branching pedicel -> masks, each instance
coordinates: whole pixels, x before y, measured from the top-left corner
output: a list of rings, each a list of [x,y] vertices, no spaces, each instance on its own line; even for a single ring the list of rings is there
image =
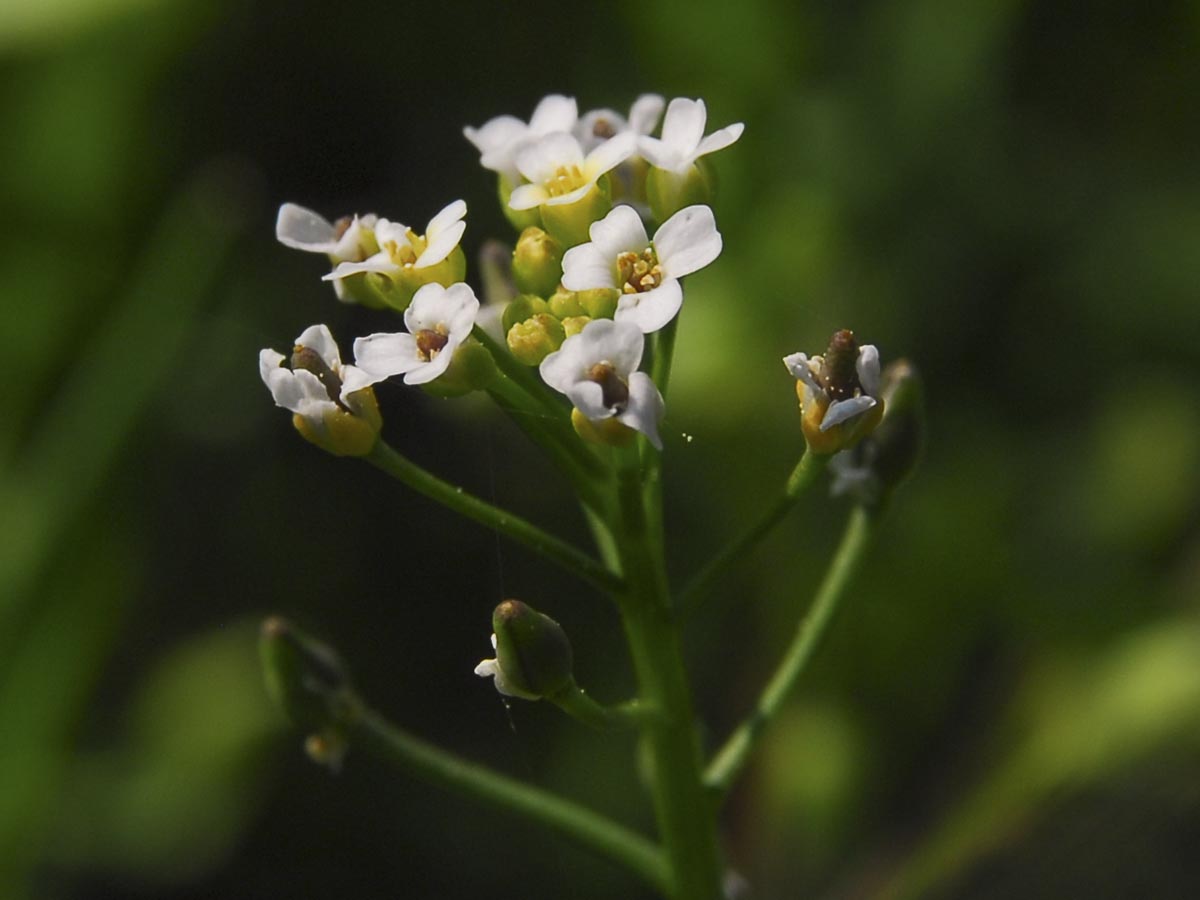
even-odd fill
[[[309,733],[307,748],[315,760],[337,766],[347,747],[361,746],[415,775],[533,819],[626,867],[666,895],[683,900],[716,900],[730,881],[715,837],[719,803],[805,666],[862,559],[872,530],[890,495],[916,462],[922,438],[920,389],[911,366],[903,362],[881,371],[878,351],[839,330],[822,355],[791,354],[783,360],[796,385],[806,449],[774,503],[674,595],[668,584],[663,555],[661,424],[686,276],[716,261],[723,247],[711,204],[714,182],[707,155],[739,140],[741,123],[707,134],[704,101],[679,98],[666,105],[660,137],[652,137],[665,105],[655,94],[638,97],[627,119],[608,109],[579,116],[574,99],[555,95],[542,100],[528,123],[506,115],[464,132],[496,175],[505,214],[519,231],[509,272],[483,271],[491,295],[483,307],[468,283],[462,248],[467,204],[457,199],[433,217],[422,233],[371,213],[333,222],[292,203],[280,208],[276,237],[287,246],[327,256],[338,299],[403,313],[404,329],[356,339],[353,365],[345,365],[326,326],[310,326],[296,341],[290,356],[263,349],[259,369],[277,405],[292,411],[300,435],[333,454],[361,457],[415,490],[531,549],[611,595],[623,621],[639,687],[637,698],[611,707],[596,703],[574,680],[570,641],[555,621],[516,599],[499,603],[492,621],[494,655],[475,669],[505,695],[551,702],[591,728],[639,730],[651,763],[649,785],[659,827],[654,841],[579,805],[445,753],[381,719],[356,694],[335,654],[277,617],[264,624],[262,644],[269,685],[297,726]],[[701,754],[680,647],[680,629],[738,560],[790,511],[833,459],[835,491],[856,500],[845,536],[785,657],[749,716],[706,765]],[[483,390],[558,467],[576,492],[596,538],[596,556],[427,472],[386,445],[372,385],[394,376],[446,397]]]

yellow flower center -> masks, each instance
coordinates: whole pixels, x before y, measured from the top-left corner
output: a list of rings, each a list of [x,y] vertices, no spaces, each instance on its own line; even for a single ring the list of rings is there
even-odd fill
[[[544,182],[544,188],[551,197],[563,196],[583,186],[586,182],[586,178],[578,166],[573,164],[569,166],[559,166],[550,178]]]
[[[406,234],[408,242],[403,244],[394,240],[385,241],[383,246],[394,264],[409,268],[413,266],[417,259],[426,248],[427,240],[425,236],[416,234],[409,228]]]
[[[661,286],[664,276],[653,248],[648,247],[640,253],[629,251],[620,254],[617,259],[618,283],[621,290],[624,294],[647,292]]]

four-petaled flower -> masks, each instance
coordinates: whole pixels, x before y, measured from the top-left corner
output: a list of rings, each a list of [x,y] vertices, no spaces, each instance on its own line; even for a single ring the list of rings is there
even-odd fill
[[[313,211],[293,203],[285,203],[279,209],[276,225],[276,239],[289,248],[326,255],[334,266],[344,262],[361,262],[379,250],[374,231],[378,219],[374,214],[347,216],[332,223]],[[343,301],[350,300],[341,282],[334,282],[336,296]]]
[[[810,448],[816,453],[827,454],[852,446],[876,426],[883,415],[883,403],[880,394],[880,367],[878,351],[874,345],[859,346],[850,330],[842,330],[835,333],[824,356],[807,357],[805,353],[794,353],[784,358],[783,363],[797,381],[797,390],[802,411],[802,427]]]
[[[571,132],[575,127],[579,116],[575,99],[556,94],[547,96],[540,101],[528,124],[511,115],[504,115],[491,119],[478,129],[468,126],[463,129],[464,136],[481,152],[481,165],[507,178],[510,184],[515,184],[521,179],[515,160],[517,152],[527,143],[554,132]]]
[[[376,221],[374,233],[380,251],[361,261],[340,263],[325,279],[335,281],[360,272],[375,272],[395,277],[404,273],[430,269],[447,259],[458,247],[466,226],[462,220],[467,211],[466,202],[457,199],[445,207],[430,220],[423,235],[418,235],[407,226],[381,218]]]
[[[620,134],[598,145],[585,156],[578,140],[569,133],[553,132],[532,143],[525,145],[516,155],[517,170],[529,183],[515,187],[509,199],[509,207],[520,212],[542,206],[567,206],[582,200],[596,185],[598,179],[633,154],[636,150],[637,138],[631,133]]]
[[[683,175],[701,157],[731,145],[738,140],[745,127],[740,122],[720,129],[705,137],[706,109],[703,101],[676,97],[667,107],[660,139],[642,135],[638,141],[639,151],[644,158],[657,168]]]
[[[614,319],[633,323],[645,334],[663,328],[680,310],[683,295],[679,279],[711,263],[721,252],[722,242],[710,207],[697,205],[680,210],[658,228],[651,244],[638,214],[629,206],[617,206],[604,219],[592,224],[589,233],[592,241],[569,249],[563,259],[563,286],[573,291],[612,287],[622,292]]]
[[[664,411],[664,400],[648,374],[638,371],[644,348],[644,336],[637,326],[629,322],[598,319],[587,324],[581,332],[566,339],[559,350],[546,357],[538,369],[546,384],[564,394],[571,400],[579,414],[593,424],[612,420],[645,434],[654,446],[662,449],[657,427]]]
[[[428,383],[442,375],[450,365],[456,350],[471,334],[480,305],[471,287],[463,282],[447,287],[432,282],[418,289],[403,316],[408,333],[377,333],[356,340],[354,346],[355,361],[364,384],[372,384],[394,375],[403,374],[405,383],[412,385]]]
[[[276,404],[294,413],[294,424],[304,437],[327,450],[342,455],[364,455],[373,447],[381,424],[378,408],[372,391],[363,389],[371,383],[358,368],[342,364],[338,348],[328,328],[323,324],[310,326],[296,339],[289,367],[285,363],[289,358],[271,349],[261,349],[259,359],[260,374]]]

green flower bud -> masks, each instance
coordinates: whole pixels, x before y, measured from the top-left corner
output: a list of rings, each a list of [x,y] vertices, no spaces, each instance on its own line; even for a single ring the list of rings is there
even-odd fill
[[[458,347],[447,370],[439,377],[422,385],[426,392],[434,396],[451,397],[461,396],[476,390],[485,390],[490,386],[497,373],[496,365],[491,353],[474,339],[469,339]]]
[[[495,608],[492,619],[496,654],[495,660],[484,661],[476,671],[479,675],[495,675],[497,689],[503,693],[534,700],[555,695],[573,685],[573,652],[569,641],[559,623],[519,601],[510,599],[502,602]]]
[[[374,309],[382,309],[387,307],[386,294],[392,290],[392,285],[389,279],[380,273],[368,272],[360,272],[341,278],[339,282],[344,299]]]
[[[576,292],[569,291],[560,286],[549,298],[549,312],[561,320],[569,317],[586,315],[585,311],[579,300]]]
[[[586,315],[593,319],[602,318],[613,318],[621,295],[618,290],[611,288],[595,288],[578,292],[577,298]]]
[[[589,316],[582,315],[564,318],[562,321],[565,337],[570,337],[581,332],[586,325],[593,320]]]
[[[296,727],[307,732],[325,733],[339,729],[354,704],[349,677],[341,660],[331,648],[309,637],[281,617],[271,617],[264,621],[260,633],[260,653],[268,692]]]
[[[509,200],[514,186],[505,175],[499,174],[497,185],[497,193],[501,208],[505,216],[519,233],[527,228],[541,225],[541,217],[538,208],[520,211],[512,209],[509,205]]]
[[[700,158],[684,174],[652,167],[646,177],[646,195],[653,215],[658,222],[663,222],[676,212],[690,205],[701,204],[711,205],[716,193],[716,171],[706,159]]]
[[[555,318],[547,313],[540,313],[524,321],[514,324],[507,334],[507,343],[515,358],[523,364],[529,366],[537,366],[551,353],[559,349],[566,337],[563,325]]]
[[[571,204],[559,205],[543,204],[540,208],[543,227],[565,250],[589,241],[589,231],[591,224],[603,218],[612,209],[610,182],[607,174],[600,177],[592,188],[579,200]]]
[[[562,246],[541,228],[531,227],[524,230],[518,240],[512,259],[512,274],[519,291],[547,298],[555,291],[562,276],[561,262],[563,253]]]
[[[502,316],[502,324],[506,333],[515,325],[528,319],[535,315],[547,313],[549,309],[547,302],[540,297],[530,294],[519,294],[507,306]]]

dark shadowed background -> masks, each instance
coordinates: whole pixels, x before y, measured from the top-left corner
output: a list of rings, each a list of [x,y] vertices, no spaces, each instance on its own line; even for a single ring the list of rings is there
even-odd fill
[[[525,118],[546,92],[623,110],[642,91],[707,99],[712,127],[744,120],[744,139],[718,156],[723,257],[689,282],[665,431],[671,565],[682,577],[774,496],[801,447],[793,391],[779,357],[819,349],[842,326],[924,372],[931,428],[924,466],[899,495],[865,574],[724,818],[729,861],[764,897],[1191,897],[1200,875],[1200,159],[1200,13],[1195,3],[861,2],[398,4],[173,0],[3,0],[0,4],[0,410],[0,896],[7,898],[641,897],[631,879],[548,835],[416,783],[352,751],[336,777],[310,764],[264,695],[254,646],[258,619],[283,611],[343,649],[364,694],[401,724],[455,750],[650,828],[629,738],[595,737],[540,703],[505,707],[471,669],[486,652],[492,605],[517,595],[557,618],[574,638],[580,681],[604,700],[633,689],[613,609],[569,577],[350,461],[328,457],[297,437],[258,379],[256,353],[324,320],[341,340],[396,326],[390,315],[335,303],[320,259],[283,249],[272,237],[277,205],[294,200],[330,216],[371,211],[419,226],[452,198],[468,200],[467,257],[489,236],[512,237],[462,127],[506,112]],[[744,712],[798,619],[841,528],[845,504],[812,498],[741,568],[688,636],[698,700],[715,744]],[[389,441],[441,475],[583,541],[586,532],[564,484],[482,400],[442,401],[390,384],[379,390]]]

